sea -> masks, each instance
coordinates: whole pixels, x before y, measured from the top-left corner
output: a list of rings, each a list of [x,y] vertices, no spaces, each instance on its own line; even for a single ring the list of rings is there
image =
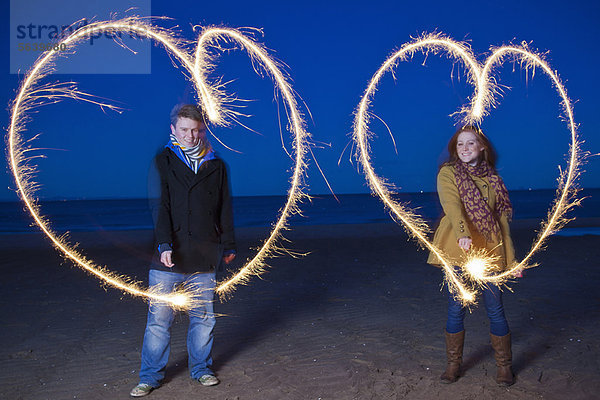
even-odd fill
[[[39,202],[41,213],[50,221],[54,231],[59,233],[66,232],[137,230],[149,230],[154,227],[148,199],[104,199],[102,200],[45,200]],[[310,200],[305,200],[300,204],[301,214],[292,216],[289,221],[291,227],[302,225],[393,223],[392,219],[379,199],[369,194],[344,194],[340,195],[313,195]],[[286,201],[286,196],[250,196],[246,197],[234,197],[234,219],[236,227],[267,227],[272,225]],[[514,209],[514,219],[540,219],[545,218],[556,193],[550,190],[533,190],[511,191],[510,196]],[[32,225],[32,217],[25,211],[22,202],[0,202],[0,235],[10,235],[37,232],[38,228]],[[442,216],[442,211],[437,193],[398,193],[396,199],[407,204],[427,220],[433,223]],[[578,197],[585,198],[580,206],[571,211],[567,216],[577,218],[600,218],[600,189],[585,189],[580,192]],[[565,235],[600,234],[600,227],[566,229]]]

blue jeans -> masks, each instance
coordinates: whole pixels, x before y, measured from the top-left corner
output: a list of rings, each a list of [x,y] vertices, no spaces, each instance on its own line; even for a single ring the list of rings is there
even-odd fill
[[[213,304],[215,284],[215,272],[190,275],[151,269],[149,273],[149,286],[159,294],[166,294],[171,292],[180,285],[197,289],[195,299],[200,300],[201,305],[188,311],[190,322],[187,336],[188,364],[191,377],[197,379],[206,374],[213,374],[210,368],[212,363],[211,354],[213,339],[213,328],[215,324],[215,317],[213,313]],[[175,312],[170,306],[163,302],[157,301],[151,301],[149,305],[148,319],[143,342],[140,375],[140,383],[145,383],[155,387],[159,387],[164,377],[170,351],[170,332]]]
[[[509,333],[509,327],[504,312],[502,297],[502,293],[498,286],[491,284],[483,290],[482,293],[487,314],[490,321],[490,333],[497,336],[504,336]],[[461,332],[464,328],[465,307],[462,306],[461,302],[456,300],[451,292],[449,294],[448,315],[446,329],[447,333],[456,333]]]

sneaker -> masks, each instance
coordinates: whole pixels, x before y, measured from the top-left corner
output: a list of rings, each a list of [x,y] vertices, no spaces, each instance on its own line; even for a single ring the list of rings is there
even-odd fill
[[[140,383],[130,391],[130,396],[133,397],[142,397],[148,395],[154,389],[151,385],[143,383]]]
[[[198,378],[198,382],[204,386],[213,386],[219,384],[220,381],[214,375],[206,374]]]

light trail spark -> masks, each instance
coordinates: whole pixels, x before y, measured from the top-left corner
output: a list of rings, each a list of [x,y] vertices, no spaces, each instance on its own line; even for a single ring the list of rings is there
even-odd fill
[[[467,251],[462,266],[463,272],[473,281],[479,284],[483,284],[498,271],[497,265],[500,258],[499,256],[493,254],[493,252],[483,248],[475,248],[468,252]]]
[[[295,164],[287,199],[269,235],[253,258],[238,272],[228,279],[220,283],[216,289],[221,298],[230,296],[236,285],[247,283],[252,276],[258,276],[265,272],[267,266],[265,260],[271,255],[289,252],[277,243],[282,239],[282,231],[286,229],[289,216],[300,212],[298,204],[305,195],[303,191],[303,181],[306,169],[305,157],[309,147],[309,136],[293,91],[288,79],[265,49],[238,30],[223,28],[207,28],[200,35],[196,52],[197,59],[193,60],[186,48],[188,42],[176,37],[169,31],[153,25],[138,17],[128,17],[119,20],[95,22],[78,29],[60,40],[55,48],[61,48],[62,43],[71,50],[92,34],[103,33],[128,33],[152,40],[163,47],[173,59],[179,63],[188,79],[194,83],[200,103],[207,112],[210,121],[216,125],[227,125],[236,114],[223,106],[232,99],[227,97],[222,84],[210,84],[206,74],[214,67],[208,54],[208,48],[216,46],[216,41],[227,39],[241,44],[255,61],[269,73],[284,98],[294,139],[293,144]],[[66,234],[60,235],[53,231],[49,220],[41,214],[38,199],[35,195],[38,185],[35,180],[36,168],[28,154],[32,149],[32,142],[35,138],[24,140],[23,135],[32,110],[42,105],[54,103],[66,98],[87,101],[104,108],[117,109],[112,105],[76,89],[75,83],[40,84],[41,80],[54,70],[54,61],[61,51],[50,50],[39,58],[25,77],[11,106],[11,120],[7,137],[7,149],[10,168],[14,176],[18,193],[35,223],[65,257],[106,284],[131,295],[168,303],[175,309],[189,309],[197,305],[194,288],[183,288],[168,295],[159,294],[126,277],[113,272],[96,264],[77,251],[67,238]]]
[[[558,75],[540,55],[528,49],[527,45],[492,48],[492,53],[483,65],[479,63],[468,45],[438,33],[425,35],[405,44],[390,56],[375,73],[369,83],[357,108],[354,122],[353,139],[356,145],[356,154],[371,191],[378,196],[389,210],[392,218],[402,223],[409,235],[415,239],[426,249],[434,253],[442,263],[448,288],[466,304],[474,303],[478,289],[488,283],[502,285],[517,271],[535,266],[531,261],[534,254],[543,248],[546,241],[550,235],[563,227],[570,219],[566,217],[566,213],[581,202],[576,196],[578,190],[575,183],[581,173],[580,166],[585,155],[581,150],[573,114],[573,107],[567,95],[566,89]],[[474,92],[469,105],[462,108],[456,113],[464,124],[480,122],[497,103],[498,87],[491,76],[496,65],[502,64],[506,57],[528,69],[540,68],[549,77],[558,93],[570,134],[570,143],[567,167],[559,176],[556,197],[549,210],[547,218],[542,221],[540,230],[529,251],[521,262],[511,265],[506,271],[496,274],[484,274],[475,279],[479,286],[468,288],[456,274],[441,250],[432,244],[428,237],[430,230],[424,220],[405,204],[400,203],[393,199],[393,189],[391,184],[376,174],[371,162],[371,157],[369,123],[373,115],[369,110],[379,82],[386,72],[392,72],[399,62],[409,60],[418,51],[425,53],[444,54],[455,62],[460,62],[465,66],[468,83],[474,86]],[[468,260],[471,264],[492,265],[495,261],[479,253],[476,257]]]
[[[302,182],[306,167],[305,157],[310,149],[308,143],[309,135],[304,128],[304,122],[290,83],[277,64],[268,54],[265,49],[236,30],[224,28],[210,28],[204,30],[198,40],[196,51],[194,73],[194,81],[199,83],[200,91],[207,99],[202,103],[217,107],[217,101],[213,100],[217,92],[208,90],[211,86],[206,84],[206,71],[210,71],[211,61],[210,55],[207,49],[211,46],[218,46],[218,41],[230,39],[238,43],[247,51],[251,58],[269,74],[279,90],[287,106],[288,118],[294,137],[292,147],[295,158],[295,164],[287,199],[286,203],[280,212],[280,217],[273,226],[271,233],[253,258],[247,262],[245,266],[226,280],[219,283],[216,292],[221,298],[230,296],[237,285],[247,283],[250,277],[264,274],[266,266],[265,262],[266,258],[278,252],[288,252],[282,247],[276,245],[276,241],[281,238],[281,232],[286,228],[288,216],[300,213],[298,205],[301,198],[306,195],[302,192]],[[215,121],[220,121],[217,115]]]

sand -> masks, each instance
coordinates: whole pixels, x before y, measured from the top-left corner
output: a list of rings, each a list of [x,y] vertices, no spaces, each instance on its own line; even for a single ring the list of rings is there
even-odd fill
[[[540,266],[527,272],[503,297],[513,339],[515,386],[501,389],[494,383],[495,365],[489,343],[488,322],[482,305],[466,317],[465,371],[457,383],[443,386],[438,379],[445,366],[444,339],[446,296],[440,289],[442,278],[440,271],[425,264],[426,256],[394,223],[361,225],[305,226],[288,231],[289,249],[311,253],[301,258],[281,257],[270,260],[272,268],[264,277],[238,289],[231,300],[216,305],[216,311],[226,315],[218,318],[213,351],[214,368],[222,384],[207,389],[188,377],[185,344],[187,316],[180,313],[173,327],[171,356],[164,385],[146,398],[157,399],[563,399],[600,399],[600,268],[600,235],[552,237],[547,250],[535,257]],[[62,258],[39,233],[1,237],[2,288],[0,295],[2,330],[0,399],[125,399],[137,380],[147,303],[106,287]],[[88,256],[120,272],[146,281],[152,235],[151,231],[99,232],[73,234]],[[238,229],[239,253],[237,268],[267,233],[262,228]],[[523,254],[533,237],[535,225],[528,221],[517,221],[512,228],[517,247]]]

